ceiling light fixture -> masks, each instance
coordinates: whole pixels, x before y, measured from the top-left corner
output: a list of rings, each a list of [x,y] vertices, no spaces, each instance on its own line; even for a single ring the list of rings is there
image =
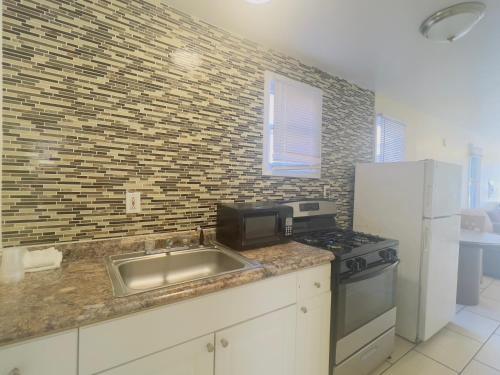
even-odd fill
[[[268,3],[272,0],[245,0],[247,3],[259,5]]]
[[[436,12],[425,20],[420,27],[420,32],[427,38],[433,41],[440,42],[454,42],[467,34],[484,16],[486,8],[485,4],[478,2],[466,2],[454,5]]]

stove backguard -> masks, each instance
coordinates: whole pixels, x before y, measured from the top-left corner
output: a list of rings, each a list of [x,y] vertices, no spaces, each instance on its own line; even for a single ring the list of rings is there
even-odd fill
[[[293,222],[293,230],[294,234],[299,234],[323,230],[331,230],[335,228],[335,215],[320,215],[322,216],[300,217],[294,217]]]

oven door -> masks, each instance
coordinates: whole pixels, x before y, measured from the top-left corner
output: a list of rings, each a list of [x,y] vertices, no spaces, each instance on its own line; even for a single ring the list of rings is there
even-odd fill
[[[336,335],[337,341],[369,323],[392,309],[396,306],[396,288],[398,260],[390,264],[382,264],[340,280],[336,310],[337,314],[336,329]]]

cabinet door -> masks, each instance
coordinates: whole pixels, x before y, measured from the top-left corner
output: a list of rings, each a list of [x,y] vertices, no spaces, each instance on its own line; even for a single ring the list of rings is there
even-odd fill
[[[204,375],[213,375],[214,361],[214,335],[212,334],[188,342],[162,351],[128,363],[104,372],[103,375]]]
[[[294,374],[295,363],[294,356],[295,352],[296,304],[240,324],[216,333],[216,348],[217,352],[215,364],[215,375],[262,375],[266,374],[279,375],[289,375]]]
[[[329,369],[330,320],[331,302],[331,293],[328,292],[306,300],[298,302],[297,307],[296,365],[297,371],[296,375],[328,375]]]
[[[77,331],[73,330],[62,333],[0,348],[0,375],[20,374],[25,375],[76,375],[77,371]]]

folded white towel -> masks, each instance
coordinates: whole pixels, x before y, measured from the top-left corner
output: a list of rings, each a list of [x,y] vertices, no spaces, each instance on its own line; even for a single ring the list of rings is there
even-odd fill
[[[43,271],[52,269],[59,268],[62,260],[62,252],[59,251],[52,247],[44,250],[30,251],[26,252],[23,260],[24,264],[25,272],[32,272]]]

